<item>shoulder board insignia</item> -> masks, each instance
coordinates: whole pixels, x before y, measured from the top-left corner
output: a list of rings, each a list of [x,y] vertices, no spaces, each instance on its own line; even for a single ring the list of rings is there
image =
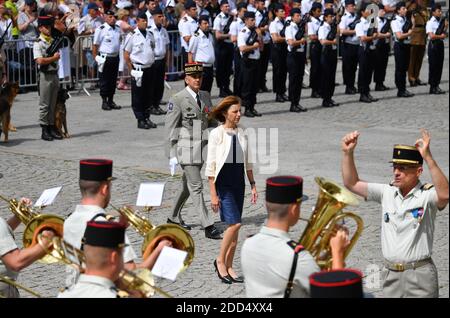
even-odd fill
[[[421,190],[429,190],[434,187],[434,185],[430,183],[425,183],[427,184],[422,185]]]
[[[99,29],[104,29],[106,27],[103,25],[99,27],[101,28]]]

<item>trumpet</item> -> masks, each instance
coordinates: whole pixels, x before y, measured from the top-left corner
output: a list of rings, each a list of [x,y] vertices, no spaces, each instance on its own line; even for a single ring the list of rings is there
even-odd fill
[[[345,252],[344,259],[347,257],[363,230],[363,223],[362,218],[350,212],[342,212],[343,208],[348,205],[355,206],[359,204],[358,199],[351,192],[334,182],[321,177],[316,177],[315,180],[320,189],[318,198],[313,212],[309,220],[306,220],[308,224],[300,238],[299,243],[307,250],[308,250],[315,259],[321,269],[330,269],[332,262],[331,253],[329,244],[333,230],[340,220],[346,218],[350,218],[355,221],[357,228],[350,241],[350,243]]]
[[[110,206],[128,219],[129,222],[136,230],[140,234],[145,237],[142,247],[142,256],[144,260],[151,254],[161,240],[166,239],[172,242],[174,248],[186,251],[188,253],[181,271],[185,270],[192,262],[194,257],[195,247],[192,237],[185,229],[175,224],[166,224],[155,226],[145,217],[141,216],[132,209],[128,207],[117,208],[112,205]],[[151,211],[151,207],[146,210]]]
[[[10,210],[26,227],[23,234],[23,246],[26,248],[38,244],[38,235],[44,230],[50,230],[54,231],[56,235],[62,237],[63,235],[63,229],[64,219],[59,216],[50,214],[42,214],[35,211],[30,207],[22,204],[22,202],[15,199],[8,199],[1,195],[0,194],[0,199],[6,201],[9,205]],[[51,252],[38,261],[45,264],[52,264],[57,262]]]
[[[13,280],[5,276],[1,275],[0,276],[0,282],[3,282],[7,284],[23,290],[38,298],[39,298],[43,297],[38,293],[27,287],[23,286],[19,284]],[[0,298],[6,298],[6,296],[0,293]]]
[[[118,295],[121,297],[127,297],[130,295],[130,291],[137,291],[147,298],[152,297],[156,291],[157,293],[169,298],[173,297],[161,289],[155,286],[153,275],[151,273],[148,269],[138,269],[134,271],[123,269],[119,275],[117,283],[120,287]],[[86,257],[82,251],[58,237],[53,237],[53,250],[55,251],[56,257],[60,262],[73,266],[81,272],[84,271],[83,266],[86,262]]]

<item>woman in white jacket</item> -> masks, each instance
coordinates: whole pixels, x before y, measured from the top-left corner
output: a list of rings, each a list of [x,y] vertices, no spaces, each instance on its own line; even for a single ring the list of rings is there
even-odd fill
[[[214,262],[214,266],[220,279],[227,284],[243,282],[243,277],[237,275],[233,268],[233,260],[237,244],[243,207],[245,190],[245,176],[246,174],[251,186],[251,202],[256,203],[257,195],[253,174],[251,150],[244,130],[238,124],[241,117],[241,100],[235,96],[228,96],[220,102],[218,106],[211,112],[210,116],[222,123],[210,133],[208,143],[208,152],[206,168],[206,175],[209,181],[211,197],[211,204],[214,212],[220,211],[221,220],[228,225],[224,233],[219,255]]]

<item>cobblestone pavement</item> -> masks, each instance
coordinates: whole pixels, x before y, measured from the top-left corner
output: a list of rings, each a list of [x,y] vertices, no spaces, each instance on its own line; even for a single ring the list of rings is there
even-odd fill
[[[78,159],[88,157],[108,157],[114,160],[114,174],[119,178],[114,182],[112,203],[117,205],[135,202],[140,182],[149,181],[166,181],[163,206],[152,211],[150,217],[155,225],[164,223],[170,210],[175,193],[180,184],[180,169],[174,177],[168,175],[168,162],[164,154],[164,116],[152,116],[159,128],[146,131],[137,129],[131,109],[129,92],[118,91],[116,102],[125,107],[119,111],[104,112],[100,108],[100,100],[97,90],[91,97],[75,93],[67,103],[69,128],[72,138],[61,141],[47,142],[40,140],[40,129],[37,123],[37,93],[31,93],[17,96],[11,116],[19,131],[10,134],[10,144],[0,143],[0,171],[4,176],[0,181],[0,193],[12,197],[29,196],[35,201],[44,189],[61,185],[63,189],[54,204],[45,210],[66,217],[81,198],[77,187]],[[336,90],[336,100],[342,106],[329,109],[320,108],[321,100],[309,98],[310,89],[304,90],[302,104],[310,110],[306,113],[295,114],[288,112],[289,104],[275,103],[273,93],[259,94],[257,108],[264,116],[256,119],[241,119],[244,126],[263,129],[278,128],[278,151],[268,158],[278,161],[278,169],[270,174],[287,173],[301,175],[305,178],[305,191],[311,198],[302,205],[303,216],[308,217],[316,201],[318,188],[314,182],[314,176],[322,176],[342,183],[340,172],[340,140],[345,133],[357,129],[362,133],[356,154],[357,163],[361,178],[376,182],[389,182],[392,168],[388,165],[394,143],[413,143],[419,137],[419,128],[426,127],[432,132],[431,151],[445,174],[449,175],[449,118],[448,95],[429,96],[427,87],[411,88],[416,97],[408,99],[398,99],[394,89],[382,93],[374,92],[373,96],[381,98],[378,103],[364,104],[358,102],[358,96],[343,95],[344,86],[340,85]],[[195,241],[195,259],[191,266],[174,281],[158,280],[159,287],[176,297],[245,297],[244,286],[239,284],[226,285],[221,283],[214,272],[212,263],[218,252],[220,241],[206,239],[200,225],[199,219],[189,200],[183,212],[185,221],[194,225],[191,233]],[[362,236],[347,259],[347,265],[367,272],[381,268],[382,260],[380,244],[380,208],[377,204],[362,202],[359,206],[346,209],[355,211],[363,217],[365,226]],[[49,297],[55,296],[63,285],[65,272],[63,266],[53,265],[49,266],[36,263],[23,271],[19,277],[19,282]],[[448,207],[437,215],[434,242],[434,259],[439,272],[440,297],[449,297],[449,225]],[[245,237],[256,232],[264,222],[266,214],[263,203],[265,174],[256,169],[256,178],[260,199],[256,205],[251,205],[248,196],[245,201],[243,223],[235,263],[236,270],[240,272],[240,248]],[[128,233],[135,249],[139,251],[143,239],[130,228]],[[366,282],[365,291],[374,296],[381,296],[376,279],[373,285]],[[171,82],[172,90],[165,90],[164,100],[167,101],[170,95],[183,87],[182,82]],[[386,85],[393,87],[394,60],[391,56]],[[300,223],[291,230],[292,238],[298,238],[304,227],[304,223]],[[444,68],[442,88],[448,92],[448,67]],[[10,215],[5,204],[0,201],[0,216],[6,218]],[[20,245],[24,227],[20,226],[16,233],[16,241]],[[427,80],[428,65],[425,59],[422,71],[422,80]],[[424,181],[430,181],[429,171],[425,168]],[[205,195],[209,204],[209,193],[205,179]],[[216,87],[213,92],[214,102],[218,101]],[[342,82],[339,63],[337,81]],[[444,64],[448,66],[448,48]],[[268,73],[268,87],[273,83]]]

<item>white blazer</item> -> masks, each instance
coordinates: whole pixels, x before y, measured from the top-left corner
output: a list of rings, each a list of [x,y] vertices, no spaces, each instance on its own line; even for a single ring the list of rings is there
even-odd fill
[[[215,182],[228,156],[232,141],[232,135],[228,134],[222,124],[211,131],[208,140],[208,151],[205,171],[206,177],[214,177],[214,182]],[[247,174],[247,170],[253,170],[253,166],[252,162],[249,162],[249,158],[252,159],[252,155],[251,150],[248,144],[248,137],[242,126],[237,125],[237,139],[243,151],[244,159],[244,166],[245,174]]]

